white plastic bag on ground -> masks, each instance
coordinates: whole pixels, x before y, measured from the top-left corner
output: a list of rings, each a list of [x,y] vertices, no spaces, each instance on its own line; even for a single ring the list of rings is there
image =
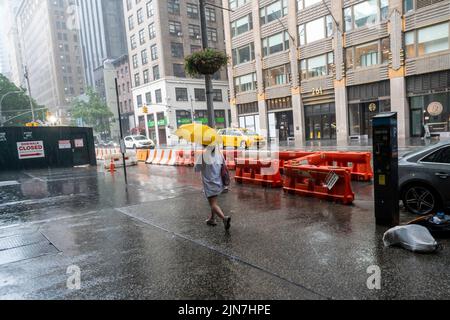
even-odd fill
[[[413,252],[425,253],[429,253],[434,252],[438,249],[438,244],[430,233],[427,228],[417,225],[408,225],[406,226],[401,226],[393,228],[389,230],[384,234],[383,241],[385,246],[388,247],[397,245],[402,247]]]

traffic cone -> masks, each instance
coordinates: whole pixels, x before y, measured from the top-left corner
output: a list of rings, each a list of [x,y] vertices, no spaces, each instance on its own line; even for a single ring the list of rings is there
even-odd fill
[[[110,173],[114,173],[116,170],[114,159],[115,158],[111,157],[110,170],[109,169]]]

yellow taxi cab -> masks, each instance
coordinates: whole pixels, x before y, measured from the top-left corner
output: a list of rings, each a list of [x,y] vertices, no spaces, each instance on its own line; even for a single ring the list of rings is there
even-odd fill
[[[237,128],[229,128],[225,129],[222,129],[217,132],[222,138],[224,147],[232,147],[237,148],[248,149],[254,146],[260,148],[265,145],[266,141],[262,136],[252,131],[247,129]]]

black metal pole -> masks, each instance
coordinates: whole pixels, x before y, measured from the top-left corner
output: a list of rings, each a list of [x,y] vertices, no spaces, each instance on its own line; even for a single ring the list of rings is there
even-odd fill
[[[119,95],[118,82],[116,77],[115,79],[116,94],[117,102],[119,127],[120,129],[120,146],[122,154],[123,160],[124,176],[125,180],[125,184],[128,185],[127,171],[126,164],[125,154],[125,150],[122,150],[125,146],[123,138],[123,134],[121,118],[121,113],[119,99]]]
[[[215,114],[213,102],[213,90],[212,79],[211,75],[205,75],[205,79],[206,97],[207,101],[208,119],[208,123],[210,127],[215,128],[216,125],[215,120]],[[201,31],[202,43],[203,50],[206,50],[208,47],[208,41],[207,26],[205,10],[205,0],[199,0],[200,14]]]

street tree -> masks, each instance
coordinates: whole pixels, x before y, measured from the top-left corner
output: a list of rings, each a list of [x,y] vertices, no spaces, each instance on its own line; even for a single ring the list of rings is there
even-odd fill
[[[110,122],[113,121],[114,115],[109,109],[106,103],[93,88],[87,88],[86,97],[77,98],[72,102],[71,114],[73,121],[82,120],[83,124],[94,129],[95,133],[99,134],[104,139],[110,136]]]
[[[32,115],[30,103],[30,99],[25,88],[18,87],[7,78],[7,77],[0,73],[0,121],[3,126],[22,126],[32,121]],[[35,119],[45,122],[46,110],[43,106],[38,105],[36,101],[32,100],[33,108],[35,112]]]

